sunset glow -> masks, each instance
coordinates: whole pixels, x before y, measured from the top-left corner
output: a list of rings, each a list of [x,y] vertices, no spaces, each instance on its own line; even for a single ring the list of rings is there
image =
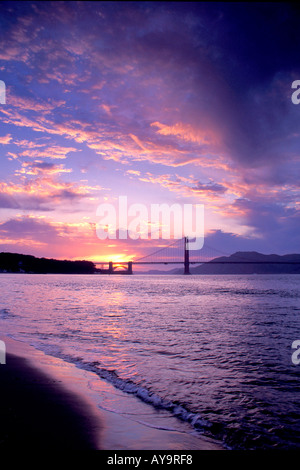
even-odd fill
[[[299,135],[300,108],[291,102],[291,84],[300,74],[297,58],[299,51],[294,7],[290,4],[267,4],[167,2],[4,2],[1,6],[1,29],[0,78],[6,84],[6,103],[0,105],[1,176],[0,181],[0,250],[64,259],[84,259],[98,261],[127,261],[144,254],[159,245],[158,240],[101,240],[96,236],[97,208],[104,201],[113,203],[120,195],[126,195],[130,203],[205,204],[205,240],[211,245],[230,253],[240,250],[254,250],[266,253],[296,252],[299,248]]]

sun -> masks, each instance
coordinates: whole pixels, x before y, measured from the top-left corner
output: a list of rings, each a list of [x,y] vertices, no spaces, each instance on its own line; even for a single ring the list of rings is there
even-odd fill
[[[109,254],[105,253],[107,254],[102,254],[100,255],[98,254],[94,256],[89,256],[89,260],[94,262],[95,263],[107,263],[112,262],[115,264],[129,263],[128,262],[133,260],[134,256],[125,254],[123,253],[113,253]]]

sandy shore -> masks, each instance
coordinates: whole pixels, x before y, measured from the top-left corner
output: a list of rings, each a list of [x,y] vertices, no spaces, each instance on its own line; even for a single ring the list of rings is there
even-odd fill
[[[116,390],[109,384],[93,373],[79,369],[74,365],[45,354],[22,342],[0,336],[6,347],[6,364],[0,364],[0,383],[1,389],[0,412],[0,450],[8,449],[31,448],[84,450],[89,449],[130,450],[223,450],[221,444],[212,440],[173,430],[159,429],[149,426],[149,414],[157,412],[147,405],[140,402],[137,398]],[[130,418],[130,409],[138,410],[141,416],[140,420]],[[142,420],[143,415],[147,416],[147,426]]]

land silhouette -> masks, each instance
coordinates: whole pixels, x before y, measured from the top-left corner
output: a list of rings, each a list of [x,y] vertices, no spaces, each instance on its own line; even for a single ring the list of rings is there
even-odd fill
[[[0,272],[21,273],[35,273],[44,274],[48,273],[77,274],[93,274],[96,270],[94,263],[87,261],[77,261],[61,260],[42,258],[38,258],[34,256],[15,253],[2,253],[0,255]]]
[[[267,255],[256,252],[237,252],[231,255],[215,258],[205,264],[201,264],[197,266],[190,265],[190,273],[195,275],[200,274],[294,274],[300,274],[300,254],[291,254],[281,255],[273,254]],[[0,272],[7,273],[68,274],[96,274],[101,272],[93,262],[82,260],[78,261],[62,260],[43,258],[38,258],[34,256],[15,253],[2,252],[0,255]],[[143,274],[183,274],[183,268],[176,268],[163,271],[155,270],[144,271]],[[143,272],[136,271],[137,275]]]

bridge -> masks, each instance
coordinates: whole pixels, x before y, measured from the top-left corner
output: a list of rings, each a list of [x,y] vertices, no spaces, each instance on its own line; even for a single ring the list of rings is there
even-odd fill
[[[230,253],[226,253],[211,247],[206,244],[199,250],[193,250],[189,249],[189,240],[187,236],[181,239],[176,240],[170,244],[140,258],[126,262],[95,262],[96,268],[98,274],[125,274],[129,275],[133,274],[133,265],[183,265],[183,274],[190,275],[190,265],[203,264],[210,263],[213,259],[215,264],[224,264],[228,263],[233,264],[299,264],[299,262],[283,261],[255,261],[241,256],[229,261],[222,259],[215,259],[218,258],[230,256]],[[104,268],[105,265],[109,267]],[[102,266],[99,268],[96,266]]]
[[[177,240],[173,243],[139,259],[133,261],[129,261],[125,263],[117,262],[116,263],[110,262],[108,264],[108,268],[102,267],[108,263],[100,262],[93,263],[97,266],[101,264],[101,269],[97,268],[97,272],[100,274],[133,274],[133,270],[132,268],[133,264],[138,265],[161,264],[167,265],[168,264],[184,264],[184,274],[190,274],[189,265],[196,262],[194,261],[190,261],[188,242],[188,237],[182,238],[184,239]],[[183,260],[179,259],[182,254],[183,252]]]

